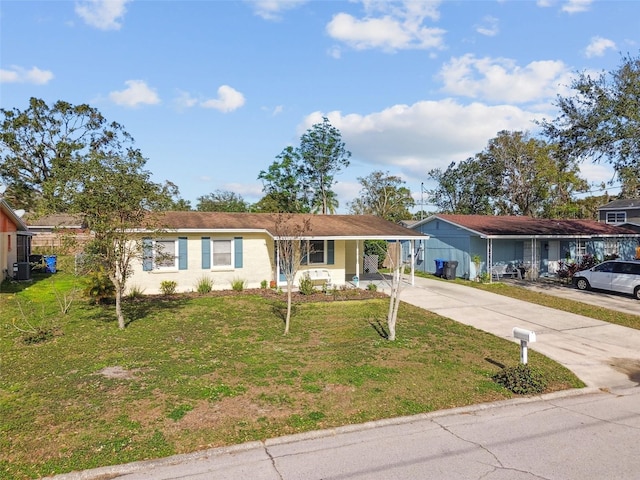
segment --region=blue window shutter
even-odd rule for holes
[[[235,259],[234,268],[243,268],[243,246],[242,237],[234,237],[234,247]]]
[[[211,266],[211,241],[210,237],[202,237],[201,241],[202,245],[202,269],[209,269]]]
[[[178,237],[178,262],[180,270],[186,270],[188,267],[188,258],[187,254],[188,248],[188,239],[185,237]]]
[[[328,240],[327,243],[327,264],[329,265],[333,265],[334,263],[334,240]]]
[[[143,271],[151,271],[153,268],[153,253],[152,240],[149,238],[143,238],[142,244],[143,246]]]

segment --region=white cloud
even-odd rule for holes
[[[242,93],[227,85],[222,85],[218,90],[218,98],[207,100],[201,103],[201,106],[205,108],[212,108],[225,113],[233,111],[243,106],[245,102],[245,99]]]
[[[339,129],[347,147],[352,153],[353,162],[366,162],[370,168],[401,171],[405,178],[425,179],[428,171],[434,168],[444,168],[452,162],[461,161],[482,151],[489,140],[502,130],[533,131],[535,126],[532,121],[536,118],[541,118],[539,114],[508,105],[489,106],[481,103],[461,104],[449,98],[438,101],[423,101],[410,105],[395,105],[384,110],[366,115],[352,114],[344,115],[338,111],[326,113],[315,112],[307,116],[297,130],[300,134],[321,121],[323,116],[327,117],[333,126]]]
[[[562,11],[571,14],[584,12],[589,10],[590,6],[593,2],[593,0],[569,0],[562,6]]]
[[[173,102],[178,110],[182,110],[196,106],[198,102],[197,98],[192,97],[190,93],[183,91],[179,91],[177,96]]]
[[[601,57],[605,54],[607,49],[616,49],[616,44],[612,40],[597,36],[596,37],[592,37],[590,43],[585,50],[585,54],[587,58],[597,57]]]
[[[4,69],[0,69],[0,83],[26,83],[38,85],[42,85],[46,84],[54,78],[53,72],[46,70],[42,70],[36,67],[32,67],[31,69],[27,70],[19,66],[11,66],[8,70]]]
[[[111,92],[109,95],[110,100],[119,105],[129,107],[135,107],[143,104],[147,104],[151,105],[160,103],[160,99],[155,90],[151,88],[142,80],[129,80],[124,83],[128,86],[125,90]]]
[[[126,4],[131,0],[84,0],[76,2],[75,9],[76,14],[83,19],[86,24],[101,30],[119,30],[122,25],[121,21],[126,11]]]
[[[326,26],[326,31],[331,37],[348,45],[357,50],[372,49],[380,49],[391,52],[404,49],[435,49],[442,48],[444,43],[443,37],[446,31],[439,28],[430,28],[423,26],[425,19],[437,20],[439,16],[439,1],[422,1],[384,2],[365,0],[363,4],[365,8],[365,17],[360,19],[346,13],[337,13]]]
[[[523,67],[519,66],[511,59],[477,58],[471,54],[460,57],[453,58],[443,66],[439,74],[444,84],[443,91],[454,95],[475,98],[481,98],[486,101],[522,103],[537,101],[555,96],[559,92],[561,87],[570,84],[571,73],[565,64],[560,61],[534,61]]]
[[[481,34],[487,36],[496,36],[499,32],[499,23],[498,19],[492,16],[485,16],[482,21],[482,24],[476,27],[476,31]]]
[[[281,18],[280,12],[296,8],[304,3],[308,0],[247,0],[247,2],[253,6],[255,14],[266,20],[280,20]]]

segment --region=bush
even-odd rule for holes
[[[233,291],[239,291],[237,292],[243,291],[246,287],[246,281],[242,279],[238,278],[236,278],[231,282],[231,286]]]
[[[515,367],[505,367],[499,372],[493,375],[492,379],[505,388],[516,394],[524,395],[542,393],[547,387],[547,382],[542,373],[528,364],[520,364]]]
[[[263,289],[267,289],[268,284],[267,280],[262,280],[260,284],[260,288]]]
[[[160,287],[162,294],[167,296],[169,295],[173,295],[176,291],[177,285],[177,281],[172,281],[166,280],[161,282]]]
[[[581,258],[579,262],[575,262],[569,259],[565,261],[559,261],[559,267],[557,273],[558,277],[564,279],[572,279],[575,274],[579,271],[586,270],[600,263],[597,257],[590,255],[586,255]]]
[[[299,285],[299,290],[301,294],[305,295],[309,295],[313,294],[315,290],[313,282],[310,278],[305,275],[304,275],[300,278]]]
[[[373,283],[368,283],[366,289],[369,291],[373,291],[373,292],[377,291],[377,285]]]
[[[213,288],[214,280],[207,276],[202,276],[197,282],[196,287],[196,291],[201,294],[205,294],[211,292]]]
[[[105,269],[101,267],[99,269],[89,272],[86,278],[85,283],[84,294],[94,300],[96,304],[102,303],[111,298],[115,298],[115,287],[108,275]]]

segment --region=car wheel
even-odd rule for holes
[[[584,278],[578,278],[575,283],[576,283],[576,285],[577,289],[582,290],[588,290],[590,287],[589,282]]]
[[[637,286],[634,290],[634,297],[639,300],[640,300],[640,286]]]

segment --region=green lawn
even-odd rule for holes
[[[266,298],[256,292],[224,296],[207,295],[128,301],[124,309],[130,325],[122,332],[117,328],[113,306],[96,306],[78,298],[64,316],[61,306],[78,280],[63,270],[54,275],[40,277],[25,290],[15,284],[3,286],[0,296],[0,479],[28,478],[164,456],[281,435],[508,398],[514,396],[489,378],[504,365],[517,365],[520,356],[518,345],[402,303],[397,327],[398,341],[388,342],[378,334],[384,325],[388,302],[384,299],[297,303],[289,336],[282,336],[281,299]],[[530,364],[540,368],[550,382],[549,391],[584,386],[571,372],[535,352],[530,352]],[[56,334],[50,338],[25,333],[40,326]]]

